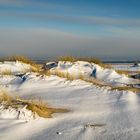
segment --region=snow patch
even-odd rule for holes
[[[2,73],[6,71],[9,71],[14,74],[23,73],[27,71],[30,71],[31,69],[31,65],[17,61],[13,62],[7,61],[6,61],[2,63],[1,61],[0,66],[0,73]]]
[[[87,62],[83,61],[69,62],[63,61],[59,61],[58,64],[58,66],[51,69],[52,72],[56,70],[66,73],[66,72],[70,74],[70,75],[74,75],[76,77],[80,75],[82,75],[87,78],[87,77],[91,77],[92,75],[92,77],[110,84],[118,86],[126,84],[135,83],[138,81],[132,78],[130,78],[125,75],[121,75],[117,73],[114,69],[110,69],[104,68],[100,66],[97,64]]]
[[[18,108],[17,109],[10,106],[7,106],[5,102],[2,102],[0,105],[0,119],[16,119],[29,121],[34,119],[36,114],[31,111],[25,108],[28,106],[25,106]]]

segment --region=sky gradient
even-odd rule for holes
[[[140,54],[139,56],[140,48],[140,0],[0,0],[0,56],[11,55],[26,55],[33,58],[41,58],[56,57],[60,55],[64,55],[87,56],[91,56],[96,57],[107,60],[135,60],[140,59]]]

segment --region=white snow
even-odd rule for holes
[[[7,106],[5,102],[2,102],[0,105],[0,119],[15,119],[28,121],[31,120],[35,118],[35,114],[29,110],[25,108],[27,107],[25,106],[23,106],[17,109],[13,108],[9,106]]]
[[[69,81],[64,78],[56,77],[58,76],[45,76],[43,77],[33,73],[26,73],[24,82],[18,82],[13,84],[11,81],[14,79],[18,81],[18,77],[1,77],[1,86],[7,84],[6,89],[14,96],[19,96],[23,98],[27,99],[31,97],[40,97],[50,105],[50,106],[60,108],[65,108],[71,110],[68,113],[54,114],[52,118],[47,119],[38,117],[37,119],[32,119],[27,122],[22,120],[29,119],[33,115],[29,113],[20,119],[16,119],[17,117],[17,111],[8,108],[5,112],[1,111],[2,115],[0,115],[0,139],[5,140],[9,140],[13,139],[20,140],[119,140],[129,140],[127,139],[139,140],[140,136],[140,96],[132,92],[126,91],[111,91],[106,87],[99,87],[89,83],[79,80]],[[134,81],[127,77],[116,74],[114,70],[104,69],[99,66],[95,64],[91,64],[84,62],[79,61],[74,63],[63,62],[59,62],[57,68],[63,71],[67,71],[73,74],[82,73],[86,76],[90,76],[96,67],[96,77],[107,82],[115,83],[126,82]],[[26,112],[24,107],[22,111]],[[1,104],[0,108],[4,107]]]
[[[70,62],[66,62],[60,61],[58,64],[58,66],[50,70],[53,70],[51,71],[58,70],[63,72],[67,72],[72,75],[77,76],[81,74],[85,77],[91,77],[89,76],[95,77],[95,78],[105,82],[108,83],[112,84],[113,85],[117,85],[130,84],[137,83],[137,80],[135,80],[126,76],[127,75],[121,75],[117,73],[114,69],[110,69],[104,68],[96,64],[92,63],[84,62],[85,61]]]
[[[1,62],[0,65],[0,73],[2,73],[6,71],[9,71],[13,73],[14,74],[23,73],[31,70],[31,66],[28,64],[23,63],[18,61],[13,62],[9,61],[3,61],[5,62]]]
[[[123,63],[119,64],[112,64],[113,68],[117,70],[122,70],[131,71],[135,71],[133,72],[137,71],[140,71],[140,64],[137,65],[139,66],[132,66],[134,65],[130,63],[126,63],[122,64]]]

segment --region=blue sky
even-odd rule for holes
[[[60,55],[93,56],[108,60],[131,60],[140,59],[139,53],[140,51],[140,1],[138,0],[0,0],[0,55],[13,55],[18,54],[25,55],[36,58],[54,57]]]

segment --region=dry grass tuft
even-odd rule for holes
[[[77,58],[76,58],[72,56],[61,56],[56,59],[59,61],[66,61],[73,62],[77,61]]]
[[[31,72],[40,73],[40,71],[41,67],[37,64],[36,65],[32,66],[34,65],[31,65]]]
[[[60,58],[59,56],[57,60],[60,61],[67,61],[71,62],[80,61],[86,61],[90,63],[93,63],[98,64],[102,63],[100,59],[92,57],[84,57],[86,58],[82,57],[84,58],[70,56],[60,56]]]
[[[10,104],[12,100],[12,97],[7,94],[7,92],[2,90],[0,93],[0,102],[6,101],[6,103],[7,101],[9,105]]]
[[[31,69],[33,72],[38,72],[40,69],[40,65],[37,64],[32,61],[28,58],[24,56],[19,56],[21,55],[17,56],[14,56],[2,58],[0,58],[0,62],[9,61],[19,61],[24,63],[29,64],[32,66]]]
[[[97,86],[100,87],[107,87],[111,89],[109,90],[115,90],[122,91],[122,90],[126,91],[130,91],[138,93],[140,92],[140,88],[136,88],[132,86],[134,85],[128,85],[119,87],[115,87],[110,84],[107,84],[102,81],[99,80],[92,77],[88,77],[88,78],[85,77],[81,74],[77,77],[68,73],[69,72],[64,72],[57,70],[56,70],[52,72],[49,72],[54,75],[56,75],[63,78],[67,78],[66,79],[71,81],[74,80],[78,79],[82,80],[86,82],[92,83],[92,84]]]
[[[56,75],[59,77],[66,78],[66,79],[71,81],[75,79],[77,79],[74,75],[70,74],[67,72],[63,72],[59,70],[54,70],[49,72],[51,73],[49,74]]]
[[[52,114],[55,113],[62,113],[67,112],[70,110],[58,108],[53,108],[49,107],[46,103],[41,100],[33,99],[35,100],[25,100],[18,98],[15,99],[9,95],[8,94],[7,92],[3,91],[0,93],[0,103],[4,101],[5,103],[6,101],[6,105],[9,106],[10,106],[16,109],[23,106],[27,106],[26,108],[41,117],[48,118],[52,117]]]
[[[8,61],[19,61],[29,64],[33,64],[35,63],[31,61],[31,60],[24,56],[13,56],[9,57],[1,58],[0,59],[1,62]]]
[[[97,79],[93,78],[84,78],[83,80],[87,82],[91,83],[99,87],[109,87],[110,85],[109,84],[105,84],[105,83]]]
[[[39,71],[38,73],[43,76],[51,76],[51,74],[50,70],[42,70],[44,71]]]
[[[107,69],[112,69],[112,65],[111,64],[107,64],[102,63],[98,64],[100,66]]]
[[[125,91],[130,91],[138,93],[140,93],[140,88],[132,87],[126,86],[122,86],[124,87],[112,87],[111,90]]]
[[[61,113],[68,112],[68,110],[67,109],[63,109],[53,108],[49,107],[46,103],[40,100],[38,101],[30,100],[32,101],[25,102],[28,104],[27,109],[32,110],[30,111],[35,112],[41,117],[48,118],[52,117],[52,114],[55,113]]]
[[[2,75],[12,75],[12,74],[11,70],[5,69],[7,70],[5,70],[1,72],[0,73]]]
[[[132,72],[128,71],[120,70],[115,70],[118,74],[125,75],[129,76],[128,75]]]
[[[87,77],[84,77],[82,73],[76,76],[74,74],[70,74],[67,72],[63,72],[59,70],[54,70],[50,72],[51,74],[56,75],[59,77],[66,78],[68,80],[72,81],[78,79],[82,80],[86,82],[88,82],[101,87],[104,86],[110,86],[106,84],[105,84],[101,81],[97,79],[91,77],[85,78]]]
[[[39,67],[41,66],[37,64],[32,61],[28,58],[24,56],[14,56],[10,58],[14,59],[13,60],[22,62],[28,64],[29,64],[33,67],[31,67],[32,72],[39,72],[41,67]]]
[[[110,88],[110,90],[114,91],[112,90],[124,91],[130,91],[138,93],[140,93],[140,88],[133,87],[133,85],[120,86],[120,87],[117,86],[115,87],[110,84],[106,84],[103,82],[99,80],[92,78],[88,79],[90,78],[85,79],[87,78],[82,79],[87,82],[89,82],[99,87],[106,87]]]
[[[75,77],[74,75],[70,75],[67,71],[64,75],[64,78],[68,79],[68,80],[72,81],[76,78]]]

